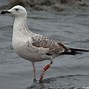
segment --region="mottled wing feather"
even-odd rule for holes
[[[47,48],[49,49],[47,53],[45,54],[50,55],[58,55],[65,51],[65,46],[64,45],[60,43],[60,44],[55,42],[54,40],[48,38],[48,37],[40,35],[36,35],[38,36],[33,36],[32,38],[33,42],[32,45],[36,47],[40,47]]]

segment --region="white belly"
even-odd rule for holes
[[[32,62],[36,62],[45,60],[49,60],[48,59],[47,55],[43,54],[40,54],[36,51],[32,51],[32,49],[29,49],[21,47],[20,50],[15,49],[17,54],[23,58]]]
[[[39,50],[33,48],[31,44],[29,43],[30,46],[28,47],[27,41],[24,37],[24,40],[23,40],[19,38],[20,39],[13,39],[12,43],[13,47],[18,55],[27,60],[28,60],[32,62],[36,62],[45,60],[49,60],[51,58],[49,57],[44,53],[40,53]],[[30,40],[31,40],[31,39],[30,38]]]

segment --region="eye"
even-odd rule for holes
[[[17,8],[14,10],[18,11],[20,9]]]

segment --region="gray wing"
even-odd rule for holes
[[[63,44],[59,43],[57,43],[53,40],[48,38],[48,37],[41,35],[36,35],[32,37],[33,42],[32,45],[38,48],[41,48],[39,47],[47,49],[45,48],[49,49],[48,50],[46,54],[49,55],[59,55],[63,52],[64,52],[66,48]]]

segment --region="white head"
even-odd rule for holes
[[[16,17],[27,17],[27,12],[25,8],[19,5],[17,5],[12,8],[6,11],[2,11],[1,14],[5,14],[8,13],[14,15]]]

